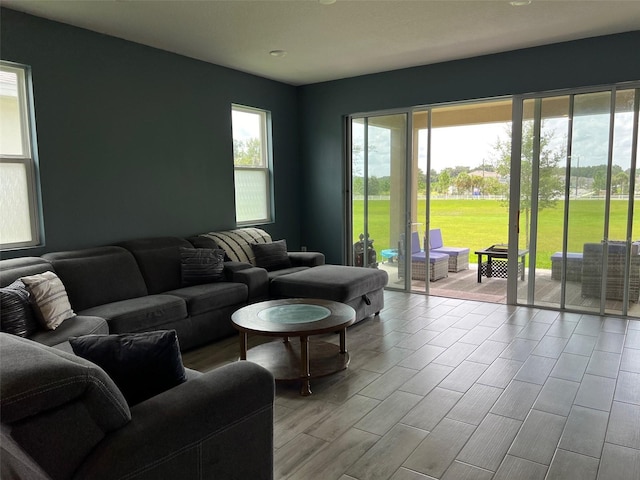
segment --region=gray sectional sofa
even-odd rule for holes
[[[12,335],[0,333],[2,394],[0,398],[0,479],[55,480],[127,480],[240,479],[269,480],[273,478],[273,416],[274,384],[272,375],[260,366],[248,362],[237,362],[203,374],[189,370],[187,381],[133,406],[128,406],[121,392],[103,370],[92,363],[74,355]]]
[[[231,313],[246,304],[267,299],[269,295],[269,276],[274,274],[245,261],[224,261],[224,281],[182,287],[180,248],[215,248],[213,241],[205,236],[187,238],[161,237],[131,240],[115,245],[45,254],[41,257],[25,257],[0,261],[0,288],[22,277],[52,270],[61,279],[72,307],[77,316],[66,320],[55,330],[41,330],[28,337],[37,342],[69,351],[68,337],[88,334],[131,333],[158,330],[176,330],[183,351],[232,335],[235,331],[230,321]],[[290,252],[294,266],[290,271],[299,271],[324,262],[322,254]],[[271,241],[266,236],[264,242]]]
[[[245,305],[270,298],[315,297],[346,303],[356,310],[356,322],[380,311],[384,306],[383,289],[389,279],[385,271],[373,269],[324,265],[324,255],[317,252],[289,252],[284,249],[285,262],[273,268],[261,268],[261,258],[257,258],[252,245],[274,244],[268,233],[258,228],[244,228],[226,231],[206,233],[188,238],[162,237],[130,240],[111,246],[47,253],[40,257],[25,257],[0,261],[0,288],[22,277],[48,271],[54,272],[61,280],[76,316],[66,320],[54,330],[39,331],[28,337],[41,343],[71,352],[68,337],[96,333],[132,333],[159,330],[176,330],[181,350],[188,350],[234,334],[230,318],[233,312]],[[183,286],[182,265],[181,249],[222,248],[226,254],[222,281]]]

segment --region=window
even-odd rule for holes
[[[38,199],[37,164],[33,106],[30,73],[29,67],[6,62],[0,62],[0,246],[2,250],[39,245],[41,241],[40,220],[41,212]]]
[[[236,224],[241,225],[256,224],[270,222],[272,218],[271,198],[272,198],[270,128],[270,113],[266,111],[238,105],[232,105],[232,121],[236,215]]]

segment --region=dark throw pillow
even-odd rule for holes
[[[38,324],[31,306],[29,291],[21,280],[17,280],[9,285],[0,289],[0,331],[24,337],[29,336],[38,329]]]
[[[69,341],[75,354],[92,362],[101,367],[111,378],[121,391],[130,407],[186,381],[186,373],[183,365],[176,332],[175,330],[130,334],[108,335],[89,335],[77,337],[71,337]]]
[[[198,285],[199,284],[224,281],[224,251],[220,249],[188,248],[180,247],[181,263],[182,286]]]
[[[256,266],[266,269],[268,271],[272,271],[292,267],[287,252],[286,240],[285,239],[268,243],[255,243],[251,245],[255,258]]]

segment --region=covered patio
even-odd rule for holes
[[[507,280],[502,278],[483,279],[482,283],[477,282],[477,264],[470,264],[469,269],[458,272],[448,272],[448,277],[429,283],[429,291],[430,295],[452,298],[481,301],[495,303],[506,303]],[[538,269],[536,277],[536,302],[538,306],[547,306],[553,308],[558,308],[561,294],[560,281],[551,278],[551,270],[544,270]],[[599,299],[595,297],[582,297],[581,282],[567,282],[565,303],[568,309],[578,308],[582,311],[592,311],[598,314],[599,306]],[[379,268],[386,270],[390,278],[389,287],[403,288],[404,278],[399,279],[397,274],[398,264],[385,262],[379,264]],[[525,273],[525,281],[518,281],[518,299],[526,299],[528,283],[527,279],[528,269]],[[621,312],[622,302],[617,300],[607,300],[605,309],[609,312]],[[629,316],[640,317],[640,304],[631,302],[628,311]],[[425,292],[425,282],[412,280],[412,291]]]

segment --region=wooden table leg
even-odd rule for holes
[[[346,345],[346,328],[343,328],[340,332],[340,353],[345,353],[347,352]]]
[[[300,392],[302,396],[306,396],[311,395],[310,385],[309,380],[310,376],[309,355],[308,340],[308,336],[300,336],[301,354],[301,377],[302,381],[301,392]]]
[[[240,360],[246,360],[247,358],[247,344],[248,336],[247,332],[240,331],[242,332],[239,333],[240,337]]]

